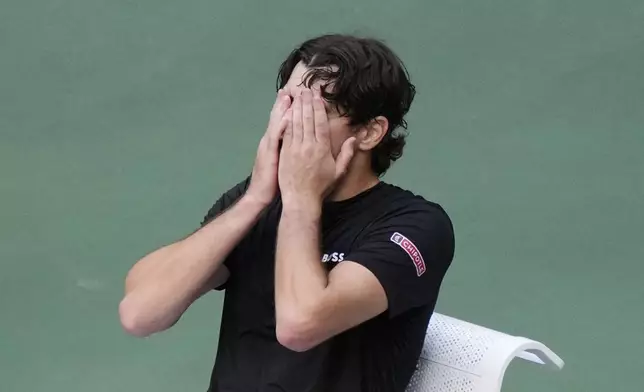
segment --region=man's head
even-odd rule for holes
[[[391,163],[401,157],[405,141],[405,134],[398,129],[406,127],[405,117],[415,96],[415,86],[410,83],[408,74],[401,60],[383,43],[374,39],[342,35],[325,35],[306,41],[293,51],[281,65],[277,79],[277,88],[286,88],[295,96],[301,88],[319,88],[326,102],[330,126],[331,143],[334,155],[338,154],[342,143],[351,136],[357,137],[357,153],[369,157],[372,171],[380,176],[390,167]]]

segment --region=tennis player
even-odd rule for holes
[[[307,41],[291,52],[279,70],[277,82],[279,88],[251,175],[221,196],[192,235],[150,253],[135,264],[127,276],[125,294],[119,309],[123,329],[136,336],[146,336],[172,327],[195,300],[212,290],[226,290],[217,354],[210,381],[209,392],[353,392],[368,391],[403,392],[413,374],[444,275],[454,255],[454,235],[450,218],[439,205],[380,179],[392,162],[401,157],[405,140],[406,116],[416,92],[400,59],[379,40],[342,35],[325,35]]]

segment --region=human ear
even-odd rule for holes
[[[378,116],[370,121],[369,123],[360,128],[356,136],[357,136],[356,148],[363,151],[367,151],[371,150],[377,146],[387,133],[389,126],[387,118],[383,116]]]

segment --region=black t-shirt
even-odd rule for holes
[[[388,300],[388,310],[382,314],[334,337],[305,352],[294,352],[279,344],[275,333],[274,284],[274,265],[276,238],[281,212],[281,202],[278,197],[263,213],[257,223],[224,261],[232,275],[221,289],[226,289],[217,356],[211,378],[209,392],[403,392],[415,370],[429,320],[434,308],[441,282],[452,260],[454,251],[454,235],[450,218],[440,206],[393,185],[382,182],[348,200],[324,203],[322,217],[322,261],[329,270],[346,259],[359,263],[371,271],[383,286]],[[248,178],[222,196],[204,218],[203,225],[232,205],[245,191],[249,183]]]

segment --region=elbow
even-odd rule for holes
[[[130,335],[141,338],[147,337],[151,335],[155,332],[145,320],[144,313],[141,308],[134,303],[127,295],[119,304],[119,315],[120,323],[124,331]]]
[[[278,342],[287,349],[297,352],[305,352],[317,346],[320,342],[317,337],[316,326],[316,321],[311,317],[301,316],[285,318],[276,321],[276,337]]]

